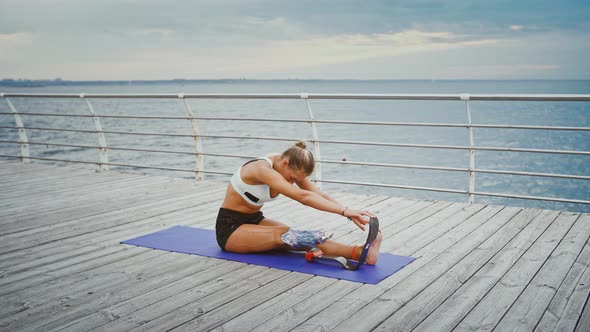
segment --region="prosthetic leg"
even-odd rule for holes
[[[316,247],[317,245],[325,242],[333,236],[333,233],[328,232],[324,229],[314,230],[298,230],[290,229],[281,236],[282,242],[288,245],[297,250],[303,250]]]

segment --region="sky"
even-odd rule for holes
[[[590,0],[392,0],[388,1],[308,0],[0,0],[0,78],[95,80],[221,79],[228,78],[267,79],[590,79]]]

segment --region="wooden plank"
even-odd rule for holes
[[[53,204],[62,202],[66,199],[80,199],[86,197],[99,196],[102,191],[118,191],[126,189],[130,187],[136,187],[140,185],[146,186],[149,182],[160,183],[164,184],[170,181],[156,179],[142,178],[131,179],[124,177],[117,176],[105,178],[101,181],[92,181],[92,177],[84,177],[76,181],[68,177],[62,176],[60,180],[56,180],[56,182],[64,182],[60,185],[56,185],[51,182],[46,182],[35,188],[31,187],[27,187],[23,189],[15,188],[11,192],[0,197],[3,210],[2,215],[8,215],[15,206],[19,206],[22,202],[33,201],[39,204],[41,203],[49,207]],[[38,207],[33,204],[32,207]]]
[[[439,206],[431,207],[434,202],[427,202],[413,201],[403,201],[382,211],[379,215],[380,221],[380,229],[382,229],[384,233],[384,239],[388,236],[384,228],[390,227],[395,224],[404,222],[407,225],[417,222],[423,215],[435,213],[438,209],[442,208]],[[357,227],[355,226],[351,228],[347,227],[347,231],[343,232],[339,229],[334,230],[342,242],[352,242],[357,236],[350,231],[353,230]],[[414,214],[421,211],[422,215],[414,218]],[[347,226],[351,226],[348,223]]]
[[[536,329],[539,331],[551,331],[555,330],[564,331],[573,331],[579,318],[590,291],[590,243],[586,242],[584,248],[569,272],[544,314]]]
[[[47,195],[43,197],[27,197],[24,199],[18,199],[5,208],[0,216],[5,224],[15,223],[19,223],[23,220],[45,212],[49,212],[67,209],[71,209],[72,205],[80,205],[78,211],[93,210],[106,206],[111,202],[117,202],[116,198],[119,196],[120,200],[132,200],[136,194],[149,194],[149,190],[154,184],[147,183],[135,184],[132,189],[122,183],[118,188],[111,187],[107,188],[103,191],[96,191],[90,194],[84,194],[84,191],[78,193],[78,197],[72,196]],[[159,182],[163,187],[165,183]],[[105,202],[102,204],[97,204],[97,202]]]
[[[419,203],[419,201],[413,200],[406,200],[388,199],[381,202],[373,208],[370,205],[369,210],[376,213],[380,220],[381,228],[382,228],[410,215],[415,208],[413,206]],[[349,227],[351,223],[345,221],[342,226],[333,229],[336,235],[341,237],[351,233]],[[427,206],[433,203],[426,203],[422,206]],[[353,229],[357,228],[353,223]]]
[[[185,212],[188,210],[183,210],[172,213],[148,218],[145,216],[139,221],[133,223],[115,226],[115,227],[91,233],[90,232],[65,241],[60,241],[61,243],[53,244],[57,247],[62,249],[67,252],[71,251],[75,253],[77,248],[89,246],[93,248],[101,248],[114,245],[119,246],[119,241],[135,236],[141,235],[143,229],[154,230],[153,224],[156,223],[161,226],[168,224],[186,223],[186,219]],[[44,261],[46,251],[51,251],[52,247],[46,246],[41,246],[38,251],[32,251],[26,252],[34,257],[40,257]],[[207,208],[201,205],[187,212],[197,212]],[[34,260],[30,260],[32,267],[39,267]],[[18,260],[9,264],[16,264],[18,267]],[[50,256],[49,263],[54,264]],[[59,253],[63,251],[59,250],[52,253]],[[17,256],[12,259],[23,259]],[[75,257],[76,255],[68,256],[65,257]],[[27,261],[24,262],[25,267]]]
[[[419,202],[416,204],[412,205],[412,209],[408,209],[413,213],[402,218],[397,217],[397,212],[393,215],[385,217],[390,218],[394,218],[394,222],[388,225],[384,225],[383,231],[388,233],[393,234],[400,232],[433,215],[443,210],[451,205],[453,203],[449,202],[438,201],[431,204],[428,201],[424,202]],[[422,207],[420,203],[429,204]],[[417,211],[416,208],[421,208]]]
[[[162,182],[174,182],[180,186],[185,186],[192,183],[183,179],[154,176],[149,176],[134,174],[124,174],[116,172],[79,174],[70,174],[65,171],[61,171],[61,173],[56,173],[51,176],[38,177],[34,177],[30,179],[20,180],[13,183],[7,182],[10,191],[6,193],[0,193],[0,197],[9,198],[5,195],[17,196],[26,194],[30,196],[39,195],[55,192],[69,193],[61,189],[68,188],[75,191],[80,189],[84,189],[90,193],[87,188],[99,188],[100,186],[107,185],[111,182],[115,185],[119,182],[139,182],[143,181]],[[64,181],[65,177],[69,180]]]
[[[149,180],[151,177],[136,175],[131,176],[126,174],[114,173],[92,173],[80,172],[70,173],[64,169],[47,174],[43,173],[43,177],[27,175],[13,176],[4,182],[6,185],[0,193],[0,197],[5,198],[27,195],[39,195],[54,191],[59,191],[64,192],[62,188],[75,188],[81,183],[88,183],[99,184],[111,182],[118,180],[123,181],[128,181]],[[157,181],[161,181],[161,178],[152,178]]]
[[[185,316],[185,323],[175,328],[176,331],[207,331],[217,326],[222,322],[237,316],[249,308],[254,307],[272,299],[280,294],[289,290],[311,277],[310,275],[292,272],[285,276],[263,285],[257,288],[258,292],[249,292],[237,297],[229,297],[233,300],[222,302],[227,304],[222,308],[218,304],[223,301],[215,301],[212,306],[207,303],[201,302],[205,305],[203,314],[198,314],[191,318]],[[232,305],[237,299],[241,303],[248,303],[247,307],[240,305]],[[162,331],[161,327],[147,329],[147,331]],[[206,308],[215,306],[211,311]],[[170,326],[167,322],[164,326]],[[135,329],[139,331],[144,329]]]
[[[10,164],[19,162],[21,162],[16,160],[16,157],[14,158],[0,157],[0,162],[2,165],[6,164]]]
[[[145,269],[137,271],[146,265],[146,261],[159,262],[161,267],[155,274],[168,272],[179,269],[177,265],[190,260],[186,257],[177,257],[178,263],[170,261],[163,261],[162,257],[170,253],[147,250],[138,255],[128,257],[107,265],[99,266],[93,269],[79,273],[75,273],[61,277],[55,281],[27,288],[4,297],[7,301],[1,306],[2,317],[7,317],[2,320],[2,324],[10,324],[12,329],[23,328],[23,324],[31,328],[36,324],[40,324],[48,319],[54,319],[61,314],[70,311],[69,307],[74,307],[77,311],[79,304],[96,296],[104,297],[105,295],[119,293],[121,288],[138,278],[148,278],[155,273]],[[27,311],[18,310],[23,298],[27,299]]]
[[[119,243],[120,241],[146,233],[155,231],[153,224],[158,221],[159,226],[181,224],[186,224],[186,214],[196,213],[208,207],[206,204],[199,204],[192,209],[178,209],[172,212],[164,213],[157,211],[155,215],[149,215],[146,210],[139,220],[132,219],[121,222],[114,221],[113,227],[104,227],[107,225],[99,224],[101,229],[90,232],[85,232],[76,236],[49,243],[33,248],[27,250],[19,254],[7,255],[2,255],[2,263],[0,267],[5,271],[22,268],[20,261],[24,261],[25,266],[32,258],[39,257],[43,259],[46,253],[76,252],[76,248],[89,246],[101,248],[107,245],[114,245]],[[74,257],[79,255],[69,255],[65,254],[66,259]],[[33,267],[39,267],[39,263],[33,262]],[[56,262],[49,259],[48,263],[53,264]],[[30,257],[27,262],[22,259],[26,257]],[[217,205],[217,202],[211,204]]]
[[[461,203],[452,203],[454,204],[447,205],[442,209],[415,223],[410,225],[406,228],[393,226],[385,229],[384,232],[387,232],[389,236],[387,241],[382,246],[382,251],[393,252],[405,243],[411,242],[415,243],[415,238],[429,230],[437,227],[437,224],[446,220],[460,211],[465,208],[465,204]]]
[[[195,183],[184,179],[138,175],[121,174],[116,172],[88,174],[71,174],[64,172],[55,174],[51,177],[35,177],[28,179],[10,182],[6,182],[5,192],[0,192],[2,198],[7,198],[26,195],[31,196],[41,196],[50,193],[58,192],[66,195],[70,193],[66,189],[70,189],[70,191],[77,191],[85,189],[89,193],[93,192],[87,189],[100,188],[109,185],[113,185],[117,186],[121,182],[139,183],[144,182],[172,182],[181,187],[200,185],[208,183],[215,183],[215,181],[211,181],[200,183]]]
[[[283,310],[299,305],[304,305],[310,303],[308,299],[314,294],[331,285],[338,282],[336,279],[317,277],[312,277],[306,281],[287,291],[255,307],[251,307],[245,304],[245,312],[233,319],[217,327],[214,331],[249,331],[272,318]],[[218,310],[223,312],[223,309]]]
[[[70,184],[67,177],[63,177],[63,181],[68,183],[65,187],[60,190],[56,190],[52,189],[47,192],[40,192],[33,194],[2,199],[3,209],[2,216],[12,216],[15,211],[20,213],[20,209],[24,206],[30,205],[30,208],[35,208],[39,210],[46,210],[53,207],[57,203],[62,205],[70,200],[76,201],[79,200],[96,200],[100,198],[111,198],[122,191],[145,192],[147,188],[161,186],[163,191],[176,187],[187,190],[188,188],[179,187],[174,181],[163,179],[139,178],[133,180],[119,177],[105,178],[109,181],[95,183],[92,181],[84,180],[76,184]],[[50,182],[48,186],[53,186]]]
[[[286,308],[278,306],[273,307],[274,312],[270,312],[267,320],[252,330],[254,331],[269,331],[273,330],[284,331],[290,330],[294,328],[331,304],[361,286],[361,284],[347,281],[340,280],[333,284],[328,286],[312,295],[302,302]],[[312,283],[318,281],[307,281],[305,287],[309,287]],[[214,323],[216,324],[228,319],[222,317],[224,320],[219,319]],[[214,324],[208,324],[207,328],[215,326]],[[219,311],[223,312],[224,308],[220,308]]]
[[[186,224],[186,216],[211,207],[217,204],[212,202],[211,203],[194,201],[177,200],[166,206],[167,209],[162,209],[155,203],[153,208],[142,206],[134,206],[107,214],[103,216],[93,216],[67,222],[65,226],[76,227],[83,229],[93,223],[97,225],[91,227],[96,227],[101,225],[105,226],[105,220],[109,220],[113,224],[108,227],[99,227],[93,232],[84,232],[77,235],[22,250],[0,254],[0,267],[13,264],[15,259],[20,259],[24,256],[38,256],[44,255],[49,251],[55,254],[55,251],[50,251],[55,247],[66,246],[65,249],[68,250],[67,245],[71,244],[79,246],[85,246],[91,244],[110,244],[114,241],[112,234],[123,236],[138,234],[144,229],[146,223],[162,221],[176,216],[180,214],[181,218],[173,219]],[[44,234],[42,229],[40,232],[31,232],[28,241],[35,241],[39,238],[43,238]],[[133,228],[136,232],[124,232]],[[116,235],[114,239],[120,239]]]
[[[51,330],[62,331],[67,325],[71,331],[73,322],[83,323],[78,331],[85,331],[99,326],[121,316],[121,311],[110,309],[125,303],[135,308],[156,302],[159,296],[166,296],[170,284],[181,285],[190,290],[187,285],[198,283],[205,283],[219,278],[228,273],[235,273],[241,269],[250,269],[246,265],[234,262],[215,262],[215,260],[202,257],[169,253],[153,263],[145,265],[139,270],[140,279],[132,278],[110,281],[110,287],[98,286],[90,288],[94,293],[89,296],[82,293],[77,297],[69,292],[67,302],[68,310],[61,310],[60,306],[50,303],[45,306],[39,307],[35,317],[27,317],[31,322],[25,325],[41,331],[47,331]],[[103,320],[90,320],[87,316],[97,314],[101,315]],[[160,263],[167,256],[172,261],[164,265]],[[162,265],[162,269],[154,269],[154,264]],[[177,262],[178,256],[186,256]]]
[[[345,219],[343,224],[341,221],[338,226],[330,229],[335,234],[334,239],[342,243],[345,243],[359,245],[364,245],[367,235],[367,229],[363,232],[353,223]],[[391,207],[391,209],[397,211],[401,214],[410,214],[412,209],[414,209],[415,202],[407,202],[401,201],[398,205]],[[380,227],[382,231],[388,224],[391,224],[398,220],[391,218],[387,218],[383,212],[380,216]],[[385,233],[384,232],[384,239],[390,234]],[[390,210],[384,210],[385,213]],[[381,222],[382,219],[385,222]]]
[[[0,168],[0,178],[4,179],[10,182],[15,181],[20,181],[24,180],[29,181],[42,181],[57,174],[65,174],[67,173],[73,175],[86,174],[90,175],[95,174],[106,174],[104,173],[98,173],[94,170],[78,168],[46,166],[42,166],[31,164],[19,164],[15,165],[11,165]]]
[[[10,164],[10,167],[44,168],[63,168],[82,169],[95,170],[95,168],[91,166],[84,164],[63,164],[43,162],[43,161],[32,160],[28,163],[23,162],[18,159],[1,159],[9,162],[7,163]]]
[[[31,175],[46,174],[54,172],[63,172],[64,170],[69,171],[73,173],[83,172],[90,173],[96,172],[95,170],[86,168],[78,167],[62,167],[54,165],[44,165],[33,163],[22,163],[20,162],[12,163],[4,163],[0,169],[0,177],[4,177],[12,175],[22,175],[26,174]]]
[[[501,278],[526,251],[542,233],[546,230],[556,217],[555,213],[544,212],[540,214],[538,210],[527,209],[520,213],[511,223],[516,223],[520,219],[525,228],[505,246],[488,262],[468,280],[430,315],[417,326],[416,331],[427,331],[432,328],[442,331],[451,331]],[[462,282],[462,279],[457,282]]]
[[[104,243],[115,234],[121,236],[131,236],[132,234],[139,235],[136,231],[141,230],[141,224],[147,225],[164,218],[161,213],[157,215],[160,219],[146,219],[149,215],[142,215],[139,213],[132,213],[135,215],[140,215],[143,220],[124,224],[118,224],[111,228],[102,228],[103,234],[99,231],[94,233],[88,232],[75,237],[70,238],[67,242],[55,243],[55,246],[63,247],[65,251],[68,250],[68,242],[71,242],[76,247],[85,246],[92,244],[99,244]],[[178,223],[182,223],[183,219],[186,219],[181,210],[176,213],[176,218],[169,217],[169,222]],[[40,255],[45,253],[48,248],[47,246],[40,246],[38,251]],[[11,260],[18,259],[23,256],[13,255]],[[29,255],[37,251],[27,250],[26,254]],[[83,223],[82,227],[89,227],[87,223]],[[7,261],[8,266],[15,263],[13,262]],[[203,206],[200,206],[194,210],[197,211]],[[124,228],[129,230],[127,232],[123,232]],[[158,223],[162,224],[162,220]],[[4,254],[3,258],[7,258]],[[122,240],[126,238],[121,238]]]
[[[294,330],[300,331],[317,330],[330,330],[347,320],[361,310],[372,310],[363,308],[402,281],[417,271],[440,254],[454,245],[460,240],[470,235],[491,218],[499,211],[500,207],[487,207],[481,210],[479,206],[472,206],[473,211],[468,209],[458,216],[463,220],[454,221],[462,226],[452,227],[447,232],[437,236],[433,242],[428,241],[417,245],[414,251],[399,253],[420,258],[377,285],[364,285],[350,294],[337,301],[315,316]],[[357,318],[362,320],[366,313],[360,313]],[[348,324],[343,324],[345,330]]]
[[[29,270],[38,269],[42,269],[43,266],[54,264],[62,261],[94,252],[102,248],[100,246],[88,245],[89,246],[79,247],[70,246],[66,248],[60,247],[59,251],[46,253],[48,252],[39,253],[38,256],[24,255],[14,260],[4,262],[3,266],[0,266],[2,278]]]
[[[447,234],[477,213],[484,209],[486,205],[476,204],[470,204],[453,214],[441,220],[440,220],[436,214],[422,221],[426,224],[432,223],[428,229],[416,234],[408,234],[402,237],[398,240],[393,240],[389,246],[383,247],[383,251],[398,253],[402,255],[412,255],[423,247]]]
[[[255,330],[270,330],[274,329],[281,330],[290,330],[309,318],[315,315],[319,311],[323,310],[327,306],[332,304],[343,296],[349,293],[349,289],[343,292],[335,285],[328,287],[326,291],[331,291],[339,296],[327,296],[322,292],[306,301],[306,305],[299,307],[294,306],[282,311],[279,315],[275,314],[272,319],[258,326]]]
[[[136,286],[124,291],[116,301],[102,302],[96,303],[96,299],[86,304],[76,313],[77,318],[72,317],[69,321],[62,319],[63,325],[53,324],[54,328],[50,329],[56,331],[82,331],[100,327],[103,330],[110,330],[112,325],[123,324],[128,321],[128,317],[135,312],[159,302],[166,302],[168,298],[184,292],[193,293],[198,293],[198,289],[193,289],[199,285],[219,283],[227,274],[236,274],[242,276],[250,275],[256,272],[244,264],[236,262],[222,261],[211,259],[203,259],[215,265],[199,271],[191,267],[186,271],[196,271],[192,273],[168,274],[165,279],[144,280]]]
[[[131,206],[150,205],[150,201],[170,201],[174,199],[182,199],[186,196],[190,196],[194,199],[199,199],[199,196],[213,195],[218,192],[222,192],[220,188],[210,187],[204,187],[197,190],[178,190],[174,191],[164,190],[149,192],[149,187],[134,191],[129,191],[122,193],[125,197],[112,197],[100,199],[100,196],[94,197],[86,203],[74,202],[60,206],[56,206],[49,210],[44,212],[40,210],[34,213],[30,213],[23,219],[19,217],[9,223],[3,225],[3,235],[9,235],[15,233],[43,227],[51,227],[84,217],[88,217],[117,210],[121,210]],[[97,201],[101,203],[97,205]]]
[[[17,195],[21,194],[30,188],[32,193],[37,192],[39,187],[45,187],[47,183],[54,183],[57,185],[64,185],[60,181],[64,176],[66,174],[74,179],[87,178],[96,177],[96,181],[100,180],[104,177],[97,176],[91,172],[77,171],[68,170],[70,171],[51,169],[53,170],[42,170],[43,177],[38,176],[37,171],[33,171],[25,173],[21,172],[14,174],[6,174],[0,177],[0,179],[4,185],[0,190],[0,197],[11,197],[8,195],[14,195],[14,190],[17,190]]]
[[[590,218],[584,221],[578,220],[571,228],[567,235],[560,241],[558,246],[551,254],[545,263],[529,284],[504,316],[497,326],[500,330],[509,328],[524,329],[534,329],[538,324],[550,302],[590,236]],[[579,219],[579,214],[569,213],[562,212],[562,216],[575,220]]]
[[[118,261],[132,255],[138,255],[145,251],[144,248],[125,248],[122,250],[119,248],[105,248],[105,249],[85,255],[78,260],[69,260],[60,262],[56,264],[52,264],[50,268],[36,271],[35,270],[19,273],[2,279],[0,285],[0,295],[5,296],[23,289],[44,283],[58,278],[58,277],[73,273],[76,273],[92,269],[98,266]]]
[[[392,209],[393,214],[388,210],[384,211],[383,216],[380,216],[380,228],[383,234],[384,239],[382,245],[385,248],[388,242],[390,242],[394,234],[396,234],[406,229],[443,210],[451,204],[450,202],[419,202],[410,205],[403,209]],[[346,238],[342,240],[346,242],[352,242]],[[381,223],[381,220],[387,220],[387,222]]]
[[[438,204],[434,202],[410,201],[411,202],[406,202],[400,207],[394,206],[386,210],[379,216],[380,220],[380,227],[383,237],[382,247],[381,251],[386,252],[388,244],[393,241],[395,235],[405,229],[409,228],[418,223],[438,213],[450,204]],[[343,241],[348,242],[354,242],[363,245],[366,238],[366,235],[361,238],[356,237],[356,241],[352,241],[354,234],[350,233],[344,236]]]
[[[22,298],[31,298],[32,304],[36,305],[44,302],[51,298],[54,293],[63,292],[63,288],[67,288],[68,291],[75,289],[77,283],[87,283],[90,275],[101,280],[106,280],[113,277],[126,277],[126,273],[118,273],[123,272],[132,271],[139,266],[143,264],[149,264],[150,259],[156,261],[165,255],[170,253],[164,251],[144,250],[148,248],[137,248],[137,250],[130,251],[128,255],[121,255],[121,259],[110,263],[106,265],[99,266],[83,271],[79,271],[64,275],[56,275],[54,279],[46,283],[34,285],[30,287],[20,289],[3,297],[8,301],[17,301]],[[108,273],[113,271],[117,271],[117,273]],[[121,247],[120,251],[125,248]]]
[[[151,330],[156,331],[169,330],[199,316],[267,284],[272,284],[280,293],[310,277],[309,275],[297,274],[279,270],[265,268],[260,266],[250,266],[241,273],[229,274],[218,280],[198,285],[185,292],[175,294],[162,301],[154,303],[128,315],[124,319],[116,320],[102,327],[103,330],[121,330],[131,331],[138,330],[147,331]]]
[[[80,220],[95,220],[101,218],[111,218],[125,212],[130,213],[136,212],[148,214],[151,211],[165,213],[182,207],[186,208],[198,204],[199,200],[207,194],[212,197],[217,197],[221,195],[221,191],[215,190],[202,192],[186,193],[179,192],[172,195],[161,194],[145,196],[143,195],[134,195],[134,197],[127,200],[113,201],[112,205],[104,205],[99,209],[91,209],[87,210],[80,206],[81,212],[70,208],[58,211],[54,211],[43,216],[24,221],[21,225],[15,224],[7,226],[7,230],[0,236],[0,239],[7,244],[14,239],[18,242],[18,238],[34,236],[35,233],[45,232],[58,233],[62,232],[72,225],[80,224]],[[205,199],[202,204],[209,203]],[[152,198],[155,203],[149,203]],[[137,215],[131,214],[135,219]],[[188,201],[192,198],[195,201]]]
[[[412,330],[418,326],[424,319],[441,305],[446,300],[477,271],[483,266],[520,232],[532,219],[527,216],[521,216],[520,213],[515,216],[507,223],[478,246],[437,279],[431,283],[402,307],[390,316],[376,328],[379,330],[388,330],[394,327],[404,330]]]
[[[192,185],[180,184],[173,180],[161,179],[140,178],[130,182],[115,178],[111,181],[101,183],[97,186],[93,186],[91,181],[81,183],[78,188],[69,188],[62,193],[53,191],[39,194],[35,196],[30,196],[30,199],[36,199],[49,207],[53,204],[57,203],[63,206],[67,199],[79,200],[98,199],[109,199],[118,194],[130,191],[148,193],[154,189],[160,189],[155,192],[162,191],[166,192],[195,190],[218,185],[215,183]],[[22,205],[25,199],[17,198],[13,203]]]
[[[469,318],[514,270],[521,270],[524,257],[546,245],[554,224],[523,254],[526,247],[543,228],[536,219],[521,230],[517,224],[521,214],[509,222],[519,209],[440,202],[429,202],[370,195],[333,194],[344,204],[357,208],[363,207],[378,213],[384,230],[383,250],[419,257],[416,261],[377,285],[366,285],[252,266],[237,263],[185,255],[178,259],[167,259],[177,254],[118,245],[118,241],[162,229],[177,224],[213,229],[218,207],[228,182],[208,183],[203,187],[190,180],[175,181],[165,177],[153,181],[151,176],[128,177],[124,174],[63,172],[50,165],[41,164],[23,171],[0,169],[0,181],[6,178],[0,193],[0,230],[16,231],[13,236],[0,237],[0,246],[8,251],[13,243],[18,250],[0,254],[0,294],[7,292],[0,304],[0,330],[54,331],[107,330],[238,330],[242,329],[319,330],[364,330],[405,326],[423,330],[432,327],[443,330],[459,317]],[[540,270],[520,297],[509,295],[514,309],[501,309],[503,313],[532,310],[530,316],[540,330],[553,327],[570,331],[578,321],[578,329],[586,326],[585,315],[580,313],[588,296],[590,248],[580,252],[589,237],[582,225],[583,214],[565,238],[557,234],[550,235],[560,244]],[[344,242],[358,242],[365,235],[343,217],[306,208],[284,197],[265,206],[265,215],[300,228],[323,227],[335,231],[335,239]],[[1,196],[10,193],[37,200],[37,205],[25,213],[22,199]],[[135,196],[135,200],[104,200],[114,188],[122,195]],[[210,262],[199,267],[186,264],[194,259]],[[97,184],[98,191],[88,192],[84,184]],[[401,316],[410,318],[401,325],[392,323]],[[83,208],[94,209],[97,214],[86,217]],[[509,239],[507,228],[512,228],[517,236]],[[70,181],[52,189],[53,182]],[[94,200],[102,202],[103,206],[93,207]],[[238,269],[249,276],[240,279]],[[525,210],[532,216],[540,210]],[[555,275],[548,274],[551,270],[561,271]],[[34,243],[20,248],[22,242]],[[516,298],[523,302],[516,307]],[[415,310],[422,304],[423,312]],[[501,275],[514,263],[505,276]]]
[[[456,251],[457,246],[464,242],[471,243],[468,239],[481,233],[488,234],[496,230],[500,227],[506,222],[504,212],[500,215],[502,219],[495,219],[498,214],[502,212],[503,208],[498,206],[488,206],[474,214],[468,213],[464,214],[465,220],[460,223],[458,227],[453,228],[439,237],[431,243],[426,243],[421,246],[417,246],[420,250],[404,253],[418,258],[408,266],[381,282],[379,286],[389,289],[397,285],[403,280],[412,275],[430,263],[439,259],[441,254],[448,255]],[[513,211],[515,215],[518,211]]]
[[[332,214],[328,216],[328,220],[333,220],[333,222],[328,224],[327,228],[329,231],[335,233],[333,239],[343,243],[353,243],[364,244],[366,237],[366,232],[361,232],[359,228],[355,224],[339,215]],[[387,200],[382,201],[377,197],[379,200],[375,207],[379,210],[383,208],[392,209],[399,211],[408,211],[405,209],[416,202],[395,200],[394,202]],[[382,210],[383,214],[380,215],[381,218],[388,210]],[[318,225],[318,227],[323,227],[323,225]]]
[[[575,332],[585,332],[590,331],[590,298],[587,298],[583,311],[577,323],[576,327]]]
[[[128,202],[129,207],[104,213],[79,216],[77,220],[87,220],[88,223],[80,223],[80,227],[69,227],[69,225],[62,227],[56,227],[44,237],[37,238],[27,242],[22,241],[27,238],[26,234],[18,233],[13,236],[12,234],[4,236],[5,239],[0,247],[0,252],[7,253],[40,245],[86,233],[94,230],[98,230],[133,222],[137,218],[129,218],[129,212],[136,210],[142,213],[150,213],[149,210],[156,214],[161,214],[168,211],[161,209],[170,199],[164,201],[159,205],[155,207],[150,207],[151,204],[138,197],[133,200],[137,205],[132,205]],[[193,206],[200,203],[191,202],[190,200],[177,201],[184,204],[184,206]],[[210,199],[215,200],[216,195],[212,195]],[[97,220],[101,223],[90,221]]]
[[[376,298],[367,305],[348,318],[344,320],[338,325],[336,329],[367,330],[375,329],[383,321],[392,315],[404,305],[410,301],[426,287],[440,277],[482,243],[513,218],[520,209],[511,208],[484,210],[485,213],[475,215],[488,221],[478,228],[478,232],[460,240],[443,252],[439,249],[433,259],[408,275],[393,274],[392,278],[397,284]],[[418,258],[410,267],[422,259]],[[396,279],[404,277],[403,280]]]
[[[571,215],[564,214],[559,216],[545,232],[541,236],[486,295],[482,299],[461,322],[457,326],[456,330],[470,330],[474,329],[485,330],[490,330],[494,329],[522,292],[541,268],[546,260],[554,250],[561,239],[569,230],[572,226],[575,220]]]
[[[36,177],[20,180],[15,178],[12,182],[6,182],[7,186],[5,191],[1,193],[1,198],[8,198],[29,195],[27,196],[43,195],[53,192],[59,192],[65,194],[69,193],[65,189],[77,190],[85,184],[93,184],[97,187],[101,185],[105,185],[111,182],[116,184],[116,181],[127,182],[136,182],[144,180],[162,181],[166,179],[158,178],[153,178],[139,175],[131,176],[115,173],[90,174],[82,173],[69,174],[64,172],[62,173],[57,173],[42,178]],[[87,186],[86,189],[91,188]]]
[[[84,241],[80,243],[64,244],[61,245],[66,246],[70,246],[69,250],[76,252],[76,248],[78,248],[89,245],[93,245],[92,241],[88,242]],[[77,261],[85,257],[82,255],[77,255],[78,257],[72,255],[71,259],[65,259],[61,261],[58,261],[59,264],[66,265],[70,264],[75,265]],[[44,271],[51,267],[55,266],[56,262],[51,262],[48,267],[43,268],[43,265],[33,265],[36,269],[32,271],[27,271],[29,274],[41,271]],[[116,248],[136,248],[129,246],[122,246],[118,244],[118,241],[112,241],[111,247],[112,245]],[[105,246],[105,241],[100,240],[102,239],[93,238],[96,242],[97,245]],[[114,234],[120,233],[116,231],[107,236],[112,238]],[[93,254],[95,254],[99,250],[95,250]],[[110,247],[105,248],[101,250],[109,249]],[[21,272],[17,275],[23,275]],[[87,236],[92,237],[92,234]],[[182,216],[178,216],[179,219]],[[175,222],[173,219],[171,222]],[[164,251],[161,252],[164,253]]]
[[[30,217],[24,220],[20,223],[13,223],[4,226],[4,232],[0,237],[5,244],[10,245],[8,242],[14,239],[18,242],[20,238],[30,236],[35,233],[46,232],[58,233],[70,226],[77,223],[82,219],[94,219],[103,217],[108,218],[114,215],[120,214],[124,211],[131,212],[136,209],[141,212],[146,211],[153,211],[158,207],[160,211],[164,212],[172,208],[176,202],[181,202],[184,207],[192,205],[187,200],[191,197],[198,200],[200,196],[207,193],[213,196],[217,196],[220,191],[215,189],[210,191],[202,192],[186,193],[180,192],[172,194],[163,193],[147,195],[138,194],[132,195],[126,199],[105,201],[98,207],[77,205],[59,210],[49,211],[47,214]],[[151,199],[157,203],[150,203]]]
[[[79,206],[68,208],[67,214],[70,215],[73,208],[74,209],[80,209],[84,210],[87,209],[91,209],[95,204],[96,206],[96,201],[90,201],[88,202],[88,206],[77,207]],[[176,192],[165,194],[169,191],[164,191],[160,186],[159,190],[154,191],[160,195],[181,195],[181,193],[174,193]],[[104,203],[106,207],[113,206],[108,203],[112,202],[111,201],[115,201],[116,202],[124,205],[124,204],[117,201],[115,197],[112,197],[110,201]],[[125,197],[127,196],[131,196],[131,198],[136,195],[124,195]],[[199,186],[198,188],[202,188],[202,187],[206,188],[208,186]],[[97,199],[101,197],[99,193],[96,197]],[[191,190],[190,186],[187,190]],[[74,212],[78,211],[79,210],[74,210]],[[191,187],[196,189],[197,187]],[[101,195],[104,197],[104,193]],[[110,206],[106,206],[107,203]],[[175,187],[170,187],[171,189]],[[21,224],[20,221],[19,224]]]

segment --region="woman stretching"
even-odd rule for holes
[[[367,222],[366,218],[373,217],[370,212],[349,209],[318,189],[307,177],[313,172],[315,161],[312,153],[306,149],[305,142],[300,141],[280,154],[271,155],[249,161],[242,165],[232,177],[216,221],[216,235],[219,246],[225,251],[239,253],[251,253],[282,249],[307,250],[317,246],[326,256],[339,256],[358,261],[364,246],[351,246],[328,239],[333,235],[323,230],[296,230],[278,221],[264,217],[261,209],[264,203],[274,200],[278,195],[282,194],[303,204],[316,209],[341,215],[347,217],[363,230]],[[371,245],[365,263],[373,265],[377,263],[379,249],[382,238],[381,231]]]

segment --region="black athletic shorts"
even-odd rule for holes
[[[246,214],[232,210],[223,208],[220,208],[216,222],[216,236],[218,244],[224,252],[227,241],[233,232],[238,229],[241,225],[248,224],[259,224],[264,218],[263,214],[261,211],[251,214]]]

